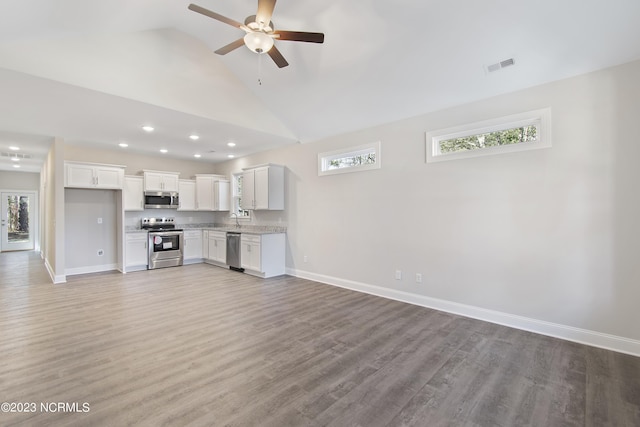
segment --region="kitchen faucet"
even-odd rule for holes
[[[242,226],[240,226],[237,213],[232,212],[231,215],[234,216],[235,216],[236,226],[236,228],[240,228]]]

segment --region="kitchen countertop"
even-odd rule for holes
[[[204,230],[225,232],[230,231],[256,235],[271,234],[279,234],[286,233],[286,227],[274,226],[246,225],[242,225],[238,229],[235,225],[225,224],[176,224],[176,228],[186,230],[195,230],[199,229]],[[140,229],[138,226],[126,226],[125,232],[130,233],[148,231]]]

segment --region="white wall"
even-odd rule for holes
[[[18,190],[39,191],[40,183],[40,174],[38,173],[4,171],[0,171],[0,189],[7,190]]]
[[[140,174],[143,169],[178,172],[181,179],[191,179],[192,176],[199,173],[213,173],[214,165],[203,161],[197,161],[181,160],[159,156],[151,156],[147,154],[136,153],[130,150],[124,149],[117,150],[117,146],[112,150],[83,146],[77,146],[66,144],[64,150],[64,160],[84,162],[122,165],[126,166],[125,171],[125,175],[135,175]]]
[[[41,189],[42,239],[41,246],[47,269],[54,283],[61,283],[67,281],[64,273],[65,259],[64,250],[65,246],[64,237],[65,223],[64,218],[64,155],[63,140],[59,138],[55,137],[42,167],[40,191]]]
[[[571,336],[572,328],[594,332],[591,337],[609,339],[602,333],[640,341],[640,285],[640,263],[636,261],[640,239],[640,198],[636,183],[640,181],[640,139],[636,123],[640,114],[640,61],[417,117],[316,142],[284,148],[221,164],[216,173],[229,173],[242,167],[269,162],[287,165],[286,212],[257,213],[254,222],[288,223],[287,266],[292,273],[340,284],[368,285],[386,295],[403,295],[418,301],[442,301],[537,320],[541,329],[549,321]],[[438,163],[425,164],[425,132],[551,106],[553,148]],[[382,144],[382,169],[373,171],[317,177],[317,153],[381,140]],[[414,282],[416,272],[425,276],[422,285]],[[401,282],[394,279],[394,270],[404,271]]]
[[[178,211],[174,209],[147,209],[143,211],[129,211],[125,212],[125,227],[139,227],[141,218],[154,218],[171,217],[175,218],[175,225],[214,224],[215,217],[213,212],[196,212]]]
[[[116,191],[110,190],[80,189],[66,188],[65,193],[65,224],[66,270],[67,274],[75,274],[96,271],[113,270],[117,262],[117,224]],[[103,250],[103,255],[98,255],[99,250]],[[98,225],[98,218],[102,219],[102,223]]]

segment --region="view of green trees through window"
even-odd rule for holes
[[[499,146],[529,142],[537,140],[537,127],[534,125],[527,126],[490,132],[481,134],[472,135],[460,138],[456,138],[439,141],[440,153],[450,153]]]
[[[8,197],[8,211],[7,215],[8,221],[8,238],[10,242],[20,242],[29,240],[29,198],[25,196],[16,196],[12,195]]]
[[[337,169],[341,168],[357,166],[368,164],[375,164],[376,160],[376,156],[375,152],[369,152],[371,153],[355,155],[339,158],[331,160],[328,164],[327,170]]]

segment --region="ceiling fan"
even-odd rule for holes
[[[245,19],[244,24],[194,4],[190,4],[188,8],[193,11],[217,20],[240,29],[244,30],[246,34],[241,38],[215,51],[218,55],[224,55],[234,50],[245,44],[250,50],[259,54],[267,53],[280,69],[289,65],[281,53],[274,45],[275,39],[286,41],[293,41],[317,43],[324,43],[324,34],[320,33],[276,30],[271,19],[276,0],[258,0],[258,6],[256,15],[249,16]]]

